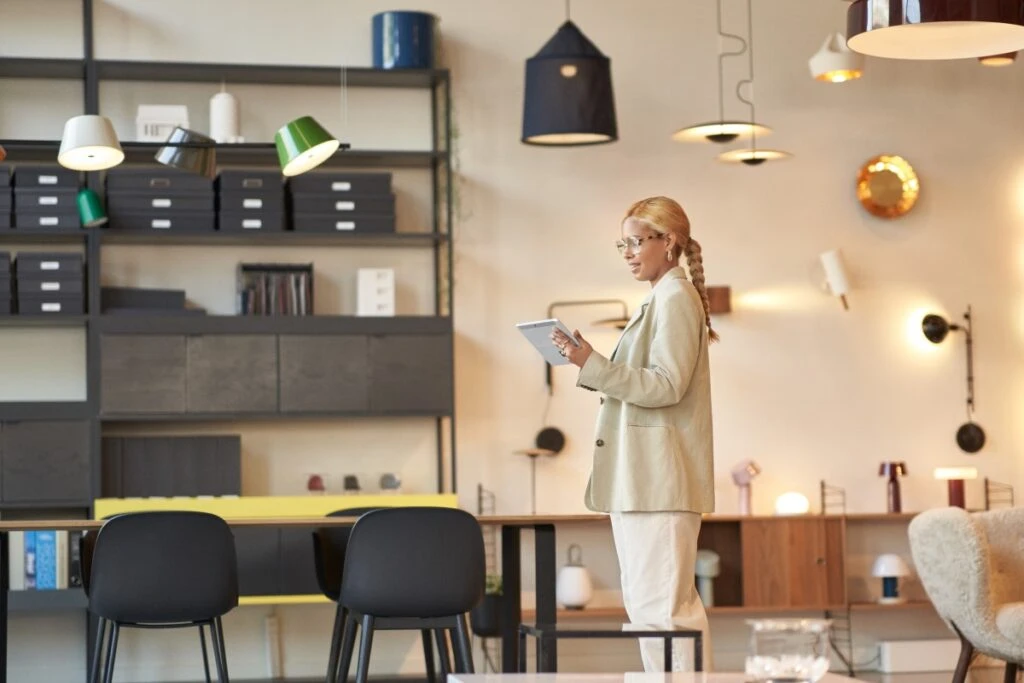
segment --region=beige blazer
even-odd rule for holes
[[[707,330],[701,298],[681,267],[674,267],[652,289],[622,333],[610,359],[594,351],[580,370],[577,385],[603,394],[596,427],[593,467],[585,496],[586,507],[595,511],[689,511],[705,513],[714,511],[713,443]]]

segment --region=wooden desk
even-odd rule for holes
[[[515,672],[518,660],[518,627],[522,620],[521,591],[521,529],[533,529],[535,537],[536,616],[537,623],[554,624],[557,620],[555,593],[556,573],[555,540],[555,524],[608,523],[608,516],[598,514],[579,514],[575,515],[481,515],[476,517],[482,526],[500,526],[502,531],[502,578],[503,582],[502,659],[504,672]],[[0,520],[0,683],[7,682],[7,654],[10,577],[9,532],[16,531],[60,530],[65,531],[87,531],[102,528],[103,520],[52,519],[48,520]],[[340,526],[355,524],[356,517],[266,517],[225,518],[231,527],[278,527],[282,528]],[[550,647],[545,653],[544,661],[537,664],[539,671],[554,671],[557,654],[555,647]]]

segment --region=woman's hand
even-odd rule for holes
[[[561,354],[565,357],[573,364],[581,368],[583,367],[593,350],[591,345],[583,338],[578,330],[573,331],[574,336],[580,346],[576,346],[571,339],[558,329],[554,329],[551,334],[551,338],[553,342],[559,349]]]

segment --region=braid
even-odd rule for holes
[[[710,304],[705,285],[705,278],[700,245],[695,239],[690,238],[682,251],[686,256],[688,268],[690,273],[692,282],[701,298],[705,314],[706,323],[708,328],[710,341],[719,341],[719,335],[712,329],[710,313]]]

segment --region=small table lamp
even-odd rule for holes
[[[751,515],[751,490],[750,486],[753,479],[762,472],[760,468],[754,461],[748,459],[740,462],[732,468],[731,473],[734,484],[739,488],[739,515]]]
[[[911,571],[905,562],[898,554],[884,554],[877,557],[873,566],[872,573],[874,577],[881,578],[883,583],[882,590],[882,595],[879,599],[879,604],[892,604],[905,602],[905,599],[899,596],[898,585],[899,578],[909,576]]]
[[[697,589],[702,602],[705,607],[714,607],[713,579],[720,575],[720,555],[714,551],[707,549],[699,549],[696,553],[695,570]]]
[[[787,492],[779,495],[775,502],[775,513],[778,515],[798,515],[807,514],[810,508],[810,504],[808,498],[799,492]]]
[[[934,469],[934,477],[939,480],[948,480],[948,505],[963,508],[965,508],[965,499],[964,480],[977,478],[978,475],[976,467],[945,467]]]
[[[887,509],[889,513],[899,513],[902,511],[901,504],[901,496],[899,480],[899,476],[906,476],[907,472],[906,464],[902,461],[898,462],[881,462],[879,470],[879,476],[888,476],[888,500]]]

